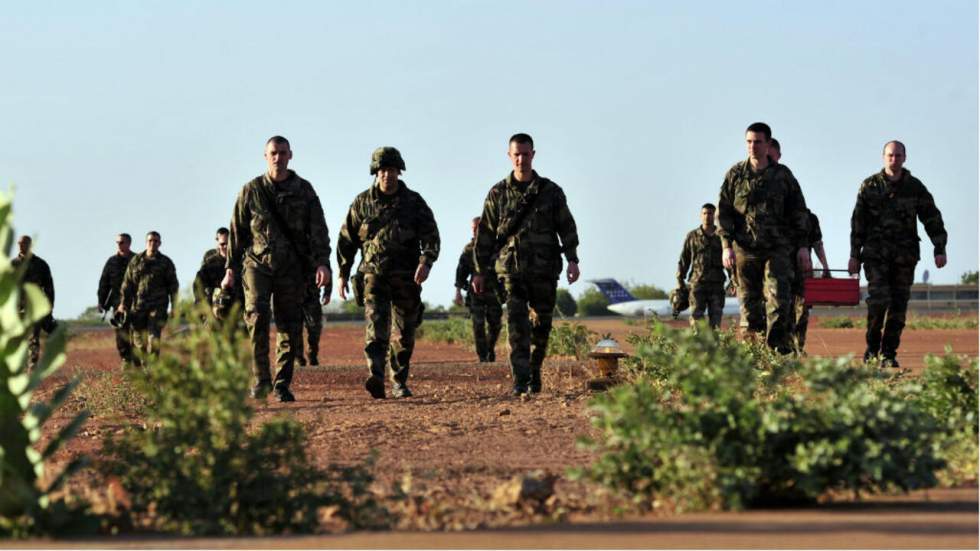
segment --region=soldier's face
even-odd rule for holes
[[[712,209],[705,209],[707,208],[701,210],[701,222],[703,227],[710,227],[714,226],[715,211]]]
[[[222,256],[227,256],[228,236],[223,234],[217,234],[216,239],[217,249]]]
[[[278,144],[271,142],[266,145],[264,157],[266,158],[269,173],[274,175],[279,174],[283,174],[287,170],[288,164],[292,157],[292,153],[289,146],[286,143]]]
[[[115,243],[117,244],[117,251],[124,255],[128,254],[130,251],[131,245],[130,241],[125,238],[121,236],[117,236]]]
[[[31,247],[31,241],[29,238],[23,237],[18,240],[18,246],[20,254],[25,255],[29,254]]]
[[[396,190],[398,184],[398,180],[401,170],[395,167],[383,167],[378,170],[377,175],[377,179],[383,192],[387,193]]]
[[[756,160],[761,160],[765,158],[769,151],[768,142],[763,132],[758,132],[750,131],[746,133],[746,146],[749,157]]]
[[[884,166],[892,172],[896,172],[901,169],[906,159],[906,155],[903,147],[897,144],[891,143],[886,146],[883,153]]]
[[[146,239],[146,250],[149,256],[154,256],[159,250],[161,243],[161,239],[153,235],[148,235]]]
[[[524,143],[511,142],[509,145],[508,154],[515,172],[526,173],[532,171],[532,164],[535,152],[530,144]]]

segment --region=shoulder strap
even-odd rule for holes
[[[498,232],[497,248],[500,249],[513,237],[519,233],[524,227],[527,216],[537,202],[543,188],[549,181],[539,178],[532,183],[521,198],[513,211],[508,216],[502,231]]]
[[[271,220],[278,228],[280,233],[284,236],[300,263],[308,270],[312,270],[311,261],[308,254],[304,253],[302,248],[298,244],[289,225],[285,223],[277,207],[276,201],[273,195],[264,184],[264,176],[253,180],[253,188],[256,192],[257,196],[265,205],[267,210],[271,216]]]

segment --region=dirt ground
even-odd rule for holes
[[[590,431],[586,405],[590,396],[582,385],[589,376],[588,363],[548,359],[543,372],[544,392],[528,401],[511,397],[508,365],[503,361],[488,365],[474,362],[475,354],[461,346],[418,342],[410,384],[415,396],[409,399],[372,401],[362,386],[367,372],[363,358],[363,326],[355,323],[331,324],[324,329],[319,356],[326,366],[299,368],[294,378],[295,403],[281,404],[270,399],[257,407],[259,419],[288,414],[308,427],[310,453],[321,463],[358,463],[376,449],[378,483],[388,488],[410,475],[416,488],[470,502],[491,496],[495,488],[512,477],[538,469],[561,476],[555,491],[560,500],[583,501],[582,485],[565,480],[566,469],[587,464],[591,454],[575,447],[576,438]],[[103,539],[93,542],[64,542],[67,547],[295,547],[562,548],[582,547],[745,548],[958,548],[978,546],[977,488],[967,488],[897,496],[876,496],[857,503],[834,503],[807,509],[671,516],[649,516],[623,520],[598,509],[575,512],[559,524],[539,524],[453,533],[403,532],[363,533],[307,538],[220,540]],[[904,367],[921,368],[923,353],[940,353],[947,344],[957,353],[978,355],[978,331],[924,330],[906,332],[899,359]],[[65,372],[88,376],[100,371],[119,369],[110,331],[88,331],[71,339]],[[863,330],[813,328],[807,348],[811,355],[860,354],[863,350]],[[104,433],[119,430],[119,420],[94,417],[69,449],[58,454],[60,462],[79,452],[96,453]],[[642,324],[628,324],[618,319],[587,320],[589,328],[599,333],[611,333],[624,344],[627,333],[642,330]],[[506,358],[506,344],[498,348],[498,358]],[[62,542],[36,542],[43,547],[59,546]]]

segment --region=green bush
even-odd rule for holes
[[[823,328],[836,329],[853,328],[857,327],[863,320],[856,320],[852,318],[840,316],[841,317],[834,317],[821,319],[819,325]]]
[[[466,318],[451,318],[444,320],[429,320],[417,328],[416,335],[417,339],[440,343],[473,345],[474,341],[471,322]]]
[[[978,320],[974,317],[957,317],[918,315],[912,314],[907,317],[905,329],[910,330],[943,330],[974,329],[978,327]],[[866,328],[867,323],[866,318],[832,317],[819,320],[820,327],[833,329],[850,328]]]
[[[936,423],[925,410],[907,398],[911,384],[884,380],[877,369],[852,365],[848,359],[817,359],[802,364],[761,355],[757,347],[740,343],[727,334],[708,331],[673,330],[659,323],[637,342],[632,381],[595,398],[592,405],[598,436],[581,442],[599,456],[595,463],[574,475],[584,476],[627,494],[642,506],[664,506],[679,510],[738,509],[759,504],[813,501],[828,491],[867,491],[898,488],[907,490],[935,485],[934,471],[944,465],[937,455]]]
[[[554,323],[549,340],[547,354],[551,356],[572,356],[580,360],[584,359],[597,341],[597,334],[589,330],[583,325],[579,323]]]
[[[79,382],[74,379],[56,390],[48,401],[32,401],[35,392],[44,381],[56,373],[65,360],[65,332],[62,326],[47,338],[39,361],[32,371],[28,371],[28,341],[34,326],[51,312],[51,306],[42,291],[35,284],[21,284],[23,271],[15,269],[8,260],[13,242],[13,229],[11,225],[12,204],[10,195],[0,195],[0,339],[2,358],[0,362],[0,536],[22,536],[92,529],[85,526],[88,520],[85,503],[71,504],[52,498],[52,494],[61,488],[68,479],[88,462],[84,457],[75,457],[56,477],[45,476],[45,463],[75,435],[87,418],[88,411],[79,412],[54,434],[41,451],[36,449],[46,425],[56,410],[62,406]]]
[[[274,419],[249,432],[253,410],[246,396],[249,384],[249,353],[236,322],[205,325],[194,322],[178,335],[176,321],[168,326],[169,334],[159,358],[150,360],[139,385],[149,401],[145,429],[132,428],[119,437],[109,436],[103,448],[108,458],[101,467],[105,475],[117,476],[130,498],[133,521],[138,525],[185,534],[267,534],[309,532],[319,528],[318,512],[326,507],[336,508],[340,517],[355,525],[375,516],[384,519],[384,514],[366,492],[366,483],[352,484],[345,480],[371,480],[367,467],[317,469],[307,455],[304,427],[291,419]],[[182,317],[197,321],[199,313]]]
[[[947,468],[938,474],[944,485],[954,485],[977,482],[980,443],[978,439],[978,360],[955,356],[948,347],[944,356],[926,356],[926,366],[919,381],[921,388],[910,397],[934,418],[940,426],[941,450],[940,456],[947,462]]]
[[[609,301],[598,289],[592,287],[587,289],[581,294],[577,300],[577,315],[584,316],[617,315],[608,309]]]
[[[638,300],[659,300],[668,298],[668,293],[662,289],[654,285],[648,284],[629,285],[628,289],[631,295]]]

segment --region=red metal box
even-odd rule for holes
[[[804,282],[804,293],[805,303],[809,305],[852,306],[860,304],[859,276],[850,276],[843,278],[807,277]],[[833,270],[837,272],[846,270]]]

